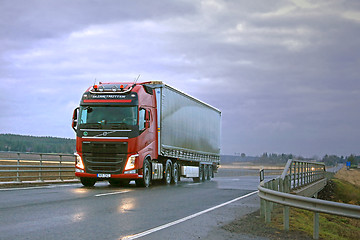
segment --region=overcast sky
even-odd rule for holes
[[[74,138],[75,134],[70,126],[73,109],[78,106],[81,95],[95,81],[131,81],[141,73],[140,81],[161,80],[182,90],[222,110],[222,154],[244,153],[250,155],[260,155],[264,152],[273,153],[291,153],[308,157],[330,154],[347,155],[360,153],[360,2],[351,0],[321,0],[317,1],[295,0],[290,1],[268,0],[253,0],[249,1],[233,0],[172,1],[162,0],[144,1],[46,0],[0,0],[0,133],[7,133]]]

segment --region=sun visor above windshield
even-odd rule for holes
[[[100,94],[102,95],[97,94],[93,94],[89,92],[87,92],[83,94],[80,105],[105,105],[103,104],[110,105],[138,105],[138,96],[136,92],[132,92],[131,94],[122,95],[114,94]]]

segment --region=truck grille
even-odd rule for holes
[[[126,161],[127,153],[127,149],[128,147],[126,142],[83,142],[82,148],[83,154],[83,158],[86,169],[86,172],[91,173],[105,173],[118,174],[122,173]]]

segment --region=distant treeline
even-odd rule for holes
[[[359,164],[360,160],[360,156],[357,156],[353,155],[347,156],[327,155],[327,154],[323,157],[321,158],[317,157],[311,158],[307,158],[300,156],[296,156],[292,154],[280,154],[272,153],[270,154],[266,153],[262,153],[264,154],[255,161],[261,162],[276,163],[286,163],[288,159],[292,159],[308,161],[309,160],[311,161],[315,160],[319,162],[323,162],[328,166],[334,166],[337,164],[341,163],[345,163],[349,160],[353,166]]]
[[[69,153],[71,154],[75,152],[75,139],[60,138],[52,137],[40,137],[9,134],[0,134],[0,151],[9,151],[47,153]],[[288,159],[307,160],[315,160],[323,162],[327,165],[335,165],[338,163],[345,163],[346,161],[350,161],[352,165],[356,165],[360,163],[360,156],[353,155],[347,156],[326,155],[321,159],[317,157],[317,159],[311,158],[305,158],[301,156],[296,156],[292,154],[284,154],[268,153],[264,152],[261,156],[247,156],[243,153],[236,155],[221,155],[221,163],[244,162],[264,163],[277,164],[281,163],[285,164]]]
[[[73,139],[62,138],[50,137],[43,137],[27,136],[11,134],[0,134],[0,151],[11,151],[26,152],[49,153],[69,153],[71,154],[75,152],[75,140]]]
[[[339,163],[346,163],[347,161],[351,162],[351,165],[356,165],[360,164],[360,156],[353,155],[347,156],[326,155],[322,158],[317,157],[311,158],[306,158],[301,156],[297,156],[292,154],[285,154],[267,153],[266,152],[259,156],[251,157],[253,156],[247,156],[243,153],[238,155],[221,155],[221,163],[242,162],[264,163],[271,164],[277,164],[281,163],[284,164],[290,159],[302,160],[307,161],[311,161],[315,160],[319,162],[324,162],[328,166],[334,166]]]

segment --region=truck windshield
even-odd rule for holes
[[[108,124],[125,124],[134,126],[137,125],[137,106],[128,106],[124,107],[116,106],[82,106],[80,109],[80,124],[97,124],[101,125]]]

